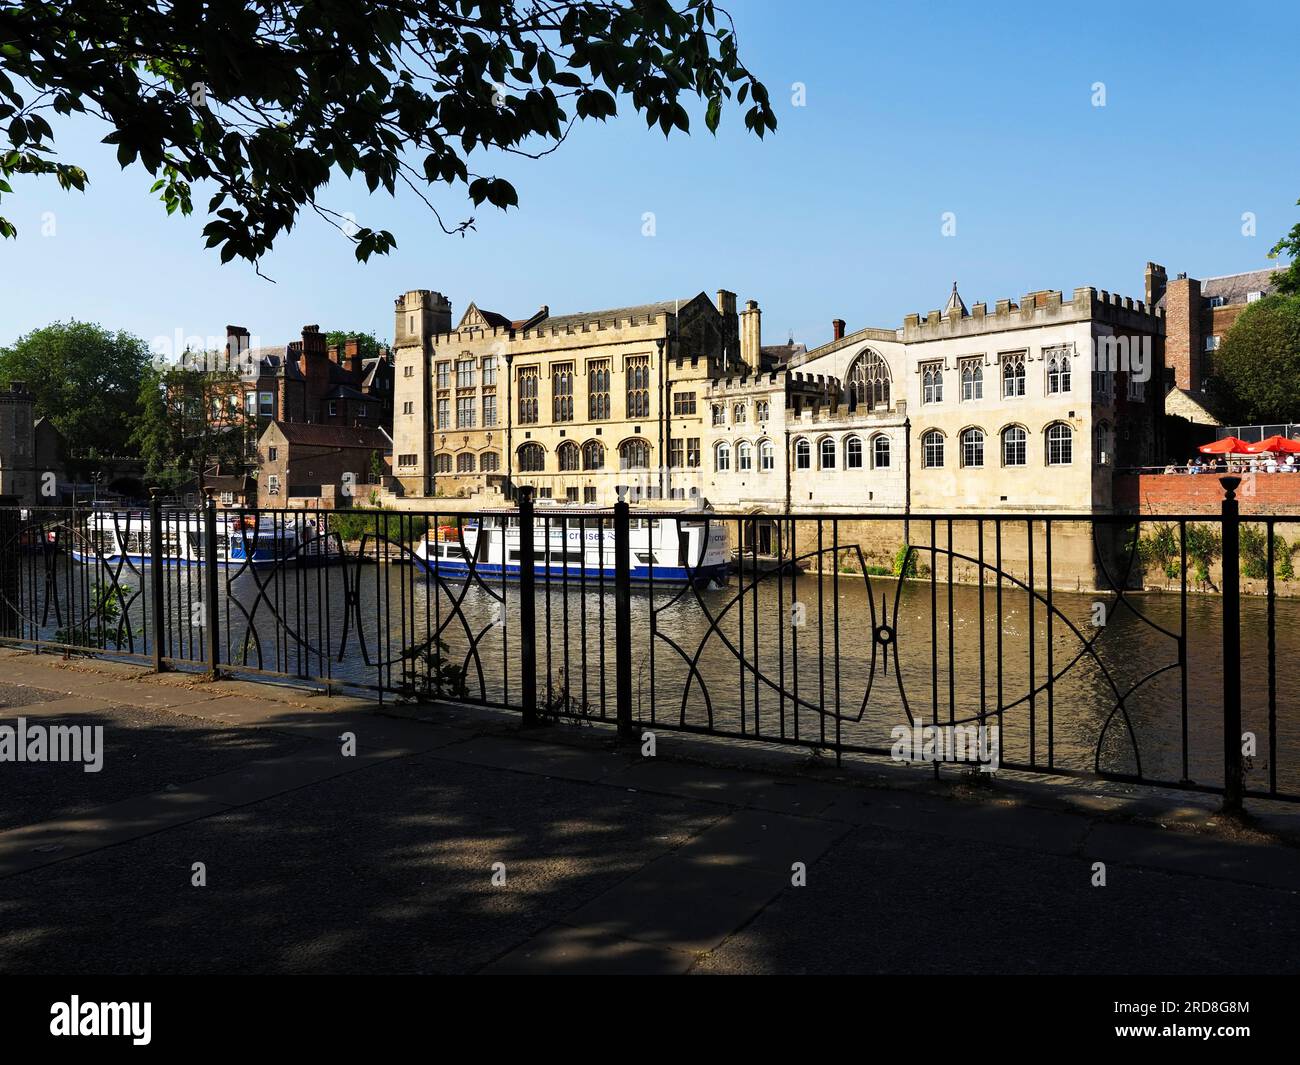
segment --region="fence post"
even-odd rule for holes
[[[212,488],[207,488],[204,506],[204,565],[205,587],[204,597],[207,662],[209,678],[215,680],[220,678],[220,637],[218,604],[219,580],[215,499]]]
[[[617,731],[621,740],[636,742],[636,729],[632,714],[631,595],[630,564],[630,508],[626,499],[627,487],[618,485],[618,499],[614,508],[616,700]]]
[[[535,538],[533,488],[521,486],[518,490],[519,510],[520,621],[520,654],[523,720],[524,727],[538,724],[537,705],[536,644],[536,609],[534,556]],[[508,563],[508,554],[503,542],[503,564]]]
[[[19,509],[22,499],[16,495],[0,495],[0,636],[11,638],[21,638],[21,616],[19,602],[22,584],[20,576],[22,551],[22,524]]]
[[[162,673],[166,668],[164,661],[166,624],[164,598],[163,524],[161,514],[161,489],[155,487],[150,490],[150,566],[152,629],[150,635],[152,646],[152,658],[154,673]]]
[[[1240,483],[1240,477],[1224,477],[1219,480],[1225,491],[1225,497],[1222,503],[1222,650],[1224,770],[1224,810],[1239,811],[1242,805],[1243,782],[1241,712],[1240,572],[1239,568],[1240,534],[1239,504],[1235,492]]]

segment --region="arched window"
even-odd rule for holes
[[[759,445],[759,466],[760,472],[767,472],[773,470],[775,466],[775,449],[771,440],[762,440]]]
[[[891,449],[889,437],[879,433],[873,440],[873,468],[889,468],[891,463]]]
[[[452,456],[448,453],[440,453],[435,456],[435,471],[438,473],[451,473],[453,468],[453,461]]]
[[[961,377],[962,401],[969,401],[982,399],[983,378],[982,365],[978,360],[970,360],[962,364]]]
[[[1047,462],[1048,466],[1067,465],[1072,463],[1072,444],[1073,434],[1071,428],[1063,423],[1056,423],[1048,427],[1046,435],[1046,446]]]
[[[598,470],[603,468],[604,464],[605,449],[599,441],[589,441],[582,447],[582,465],[584,470]]]
[[[845,443],[845,467],[851,469],[859,469],[863,467],[863,449],[862,440],[856,436],[850,436]]]
[[[1002,431],[1002,465],[1008,467],[1023,466],[1027,465],[1027,433],[1022,427],[1013,425],[1006,428]]]
[[[736,445],[737,467],[737,472],[747,472],[752,470],[753,466],[753,449],[751,444],[745,440]]]
[[[745,424],[747,412],[747,407],[744,402],[734,404],[733,409],[733,424]]]
[[[1112,463],[1112,447],[1111,430],[1109,424],[1103,421],[1097,424],[1094,429],[1094,462],[1099,465]]]
[[[853,362],[845,378],[845,387],[851,412],[861,406],[869,410],[877,406],[888,407],[890,400],[890,377],[887,365],[881,356],[873,350],[868,349],[860,354]]]
[[[811,468],[811,445],[809,441],[805,439],[800,439],[796,442],[795,449],[795,463],[796,469],[806,470]]]
[[[929,430],[922,437],[923,464],[924,468],[939,468],[944,466],[944,437],[938,430]]]
[[[821,439],[819,447],[820,469],[834,469],[836,466],[836,445],[834,439],[828,437]]]
[[[970,428],[963,431],[961,435],[961,466],[966,467],[978,468],[984,466],[984,432],[978,428]]]
[[[715,468],[717,472],[729,472],[731,468],[731,455],[732,451],[730,443],[723,442],[718,444],[715,450]]]
[[[520,472],[542,472],[545,467],[545,452],[542,446],[536,443],[526,443],[519,448],[518,455]]]
[[[1026,377],[1024,352],[1005,354],[1001,356],[1002,368],[1003,396],[1007,398],[1022,397],[1026,394],[1025,387]]]
[[[1069,355],[1065,352],[1056,352],[1049,358],[1047,376],[1049,394],[1065,393],[1071,391],[1071,372]]]
[[[474,453],[470,452],[465,452],[458,455],[456,460],[457,470],[458,473],[471,473],[475,472],[476,464],[476,457]]]
[[[620,469],[648,469],[650,464],[649,455],[649,445],[646,441],[638,439],[631,439],[624,442],[619,448],[620,460]]]
[[[943,369],[941,363],[931,363],[922,367],[922,402],[927,404],[943,402]]]
[[[485,452],[479,458],[480,471],[484,473],[497,472],[500,470],[500,455],[496,452]]]
[[[580,454],[578,446],[571,441],[564,441],[557,449],[558,469],[563,472],[577,471],[580,467]]]

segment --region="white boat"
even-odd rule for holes
[[[629,520],[630,578],[636,582],[693,583],[726,582],[729,566],[726,529],[703,511],[699,518],[634,516]],[[609,511],[538,504],[535,511],[534,572],[537,580],[604,581],[612,588],[615,575],[615,532]],[[516,512],[496,514],[488,512],[461,521],[460,528],[444,525],[432,529],[413,551],[418,564],[443,577],[462,577],[468,575],[472,558],[475,572],[484,579],[518,580],[521,572],[519,519]]]
[[[298,547],[298,537],[292,526],[276,523],[270,516],[219,512],[216,518],[217,565],[265,567],[293,557]],[[153,557],[150,530],[150,516],[147,512],[101,511],[88,516],[82,533],[74,539],[71,552],[74,560],[85,563],[98,561],[113,564],[121,560],[137,565],[150,565]],[[202,565],[205,517],[197,511],[164,511],[162,518],[162,562],[170,566]]]

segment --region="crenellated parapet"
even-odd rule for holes
[[[997,300],[991,314],[986,303],[975,303],[965,315],[956,307],[946,311],[932,310],[924,315],[914,313],[905,316],[902,333],[904,342],[916,342],[968,336],[1070,322],[1099,321],[1123,330],[1136,330],[1160,334],[1164,329],[1163,309],[1148,307],[1143,301],[1089,287],[1074,288],[1071,299],[1065,300],[1060,290],[1042,290],[1026,294],[1018,303],[1010,299]]]

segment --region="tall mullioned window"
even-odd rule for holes
[[[922,436],[923,464],[925,468],[939,468],[944,466],[944,436],[936,430],[930,430]]]
[[[873,467],[878,469],[889,468],[891,463],[890,441],[887,436],[880,434],[873,439]]]
[[[620,464],[620,469],[648,469],[650,464],[649,445],[644,440],[632,439],[623,443],[619,448]]]
[[[585,470],[598,470],[604,468],[605,448],[599,441],[590,441],[582,447],[582,465]]]
[[[519,448],[518,455],[518,469],[522,472],[541,472],[545,465],[545,453],[541,445],[534,443],[526,443]]]
[[[870,410],[878,406],[888,407],[890,402],[890,376],[886,363],[877,352],[867,349],[853,362],[845,379],[845,387],[848,394],[850,410],[855,410],[860,407]]]
[[[450,400],[446,398],[442,398],[437,401],[436,413],[437,411],[437,428],[444,429],[451,427],[451,421]]]
[[[588,363],[588,420],[603,420],[612,417],[609,392],[610,386],[610,360],[600,360]]]
[[[1047,465],[1067,465],[1072,463],[1072,451],[1073,433],[1070,427],[1063,423],[1056,423],[1048,428],[1046,436]]]
[[[1071,375],[1070,358],[1068,352],[1064,350],[1056,350],[1048,353],[1047,374],[1048,394],[1054,394],[1067,393],[1071,391]]]
[[[563,363],[552,366],[552,385],[553,421],[558,422],[574,421],[574,368],[572,363]]]
[[[1010,467],[1026,466],[1027,461],[1027,434],[1025,429],[1019,426],[1010,426],[1003,430],[1002,437],[1003,466]]]
[[[475,361],[471,358],[457,360],[456,367],[456,385],[457,389],[472,388],[475,384]]]
[[[627,358],[625,365],[626,385],[626,417],[631,418],[639,418],[648,417],[650,412],[650,356],[632,356]]]
[[[982,430],[977,428],[971,428],[964,431],[961,435],[961,463],[963,467],[972,468],[981,468],[984,464],[984,434]]]
[[[538,366],[520,368],[518,379],[518,416],[521,424],[534,424],[538,422],[538,399],[540,372]]]
[[[476,403],[474,395],[457,397],[457,428],[474,428],[476,423]]]
[[[484,394],[482,401],[483,411],[483,426],[488,427],[497,425],[497,398],[495,393]]]
[[[922,403],[929,404],[943,402],[943,382],[942,365],[938,363],[933,363],[922,366]]]
[[[481,380],[483,386],[495,386],[496,382],[496,356],[486,356],[482,359],[481,366],[481,371],[482,375]]]
[[[962,393],[961,397],[963,401],[970,401],[982,399],[983,391],[983,381],[982,362],[978,360],[968,360],[961,363],[961,381]]]
[[[1002,393],[1004,398],[1024,397],[1026,393],[1026,383],[1025,352],[1002,354],[1001,359]]]
[[[560,472],[571,472],[580,470],[580,451],[578,445],[570,441],[564,441],[557,449],[557,457]]]

